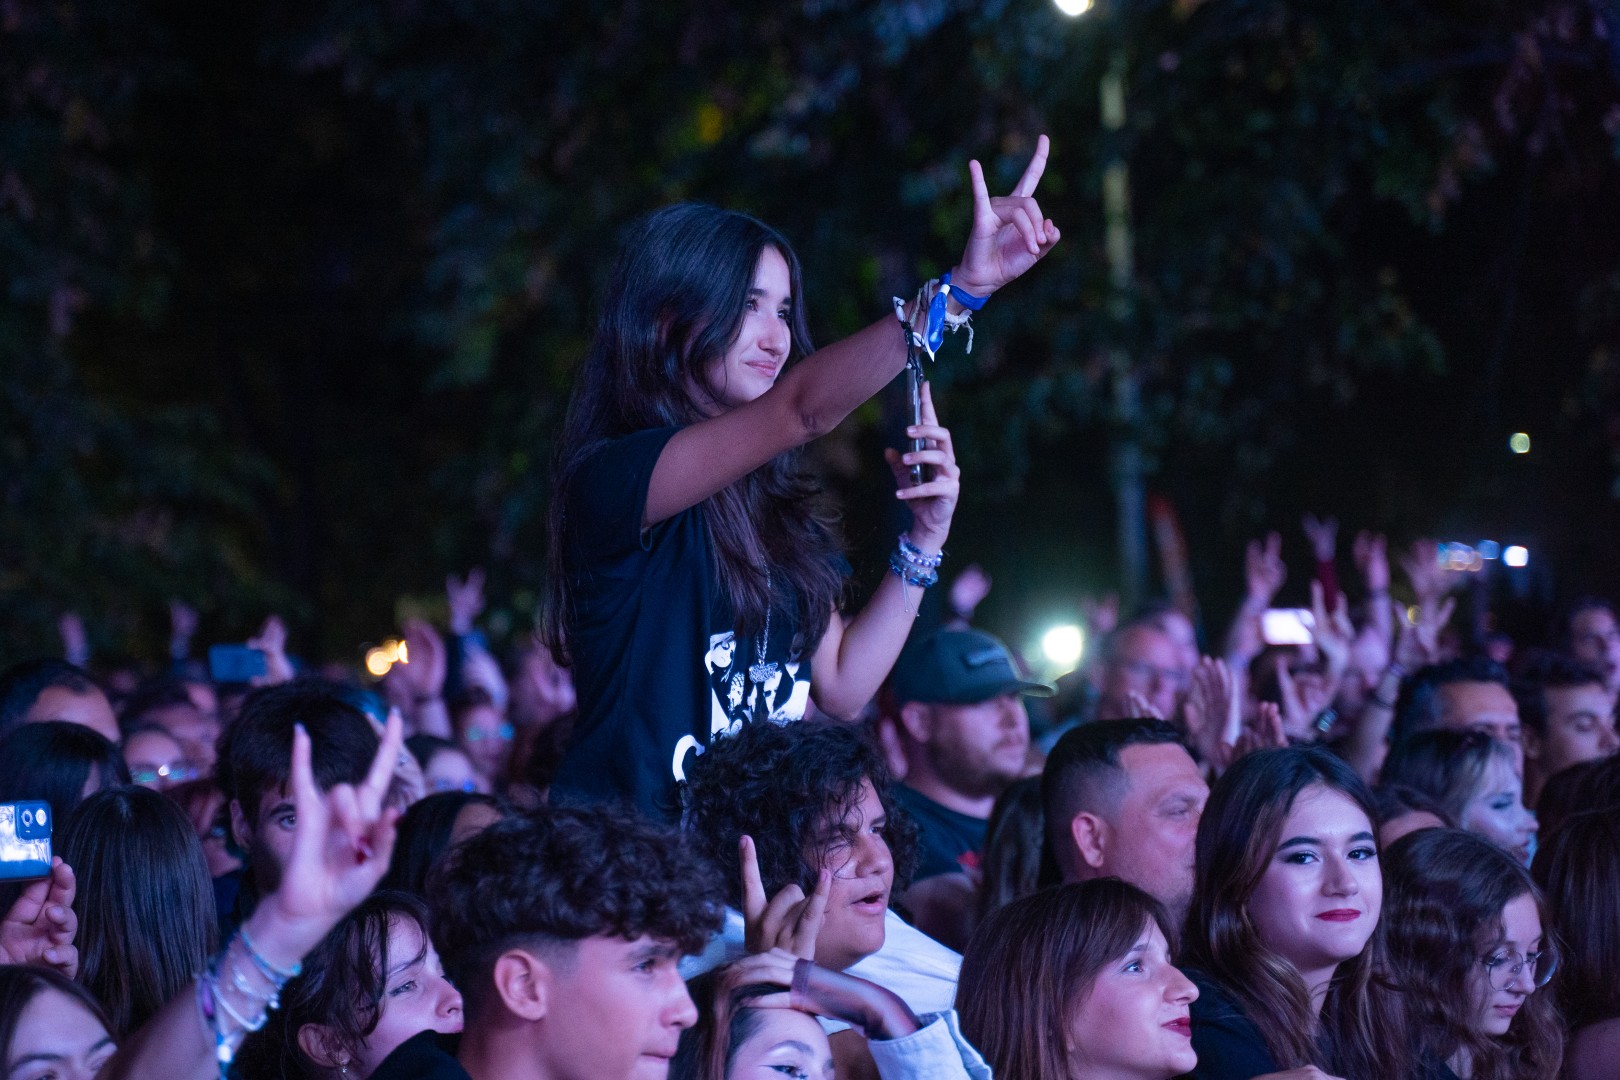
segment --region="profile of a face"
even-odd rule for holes
[[[1511,756],[1505,753],[1493,753],[1483,771],[1479,782],[1459,815],[1459,825],[1468,831],[1484,837],[1513,854],[1520,863],[1528,865],[1531,854],[1531,842],[1537,831],[1537,819],[1523,806],[1522,783]]]
[[[60,990],[45,986],[23,1008],[4,1056],[6,1080],[91,1080],[114,1053],[115,1046],[109,1034],[96,1017],[78,1001]]]
[[[1072,1066],[1071,1080],[1111,1078],[1158,1080],[1191,1072],[1198,1062],[1191,1041],[1190,1003],[1199,996],[1196,987],[1171,962],[1168,942],[1157,924],[1149,919],[1133,947],[1104,966],[1071,1013],[1067,1049]]]

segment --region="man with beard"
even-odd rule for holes
[[[976,867],[994,800],[1028,769],[1030,726],[1022,695],[1051,696],[1053,687],[1021,677],[1006,646],[988,634],[970,630],[940,630],[916,642],[902,654],[892,675],[893,710],[906,772],[896,797],[920,826],[919,858],[915,881]]]

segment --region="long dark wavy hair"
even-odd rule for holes
[[[1501,932],[1503,910],[1509,902],[1527,894],[1534,898],[1544,931],[1544,948],[1555,948],[1546,902],[1523,866],[1491,842],[1462,830],[1428,829],[1409,834],[1390,846],[1386,861],[1386,917],[1390,957],[1408,1009],[1410,1038],[1425,1061],[1445,1062],[1462,1049],[1471,1055],[1473,1080],[1524,1080],[1558,1076],[1562,1061],[1565,1032],[1552,994],[1543,989],[1529,995],[1504,1036],[1488,1036],[1475,1030],[1478,1009],[1470,985],[1482,957],[1492,949]]]
[[[1140,889],[1111,877],[1049,888],[1012,901],[990,913],[976,930],[963,956],[955,1002],[964,1036],[983,1054],[998,1080],[1047,1080],[1075,1075],[1068,1043],[1072,1018],[1106,964],[1129,953],[1150,923],[1156,923],[1174,948],[1175,933],[1163,906]]]
[[[1620,1017],[1620,981],[1615,974],[1620,968],[1620,812],[1612,808],[1573,815],[1538,848],[1531,873],[1542,890],[1560,938],[1567,946],[1551,985],[1571,1030],[1605,1019]]]
[[[398,891],[384,890],[372,894],[334,926],[303,962],[303,972],[281,991],[281,1008],[272,1011],[264,1028],[248,1037],[238,1057],[239,1071],[245,1080],[315,1080],[329,1072],[307,1056],[297,1038],[305,1023],[326,1026],[331,1051],[344,1050],[351,1057],[358,1057],[381,1020],[389,971],[421,960],[426,954],[429,935],[427,906],[421,898]],[[423,942],[414,957],[390,956],[388,945],[391,923],[413,923]]]
[[[1197,829],[1194,891],[1182,938],[1184,963],[1200,968],[1237,999],[1260,1032],[1273,1059],[1282,1070],[1314,1064],[1336,1075],[1361,1078],[1404,1078],[1408,1072],[1400,1035],[1402,1014],[1388,978],[1384,940],[1387,910],[1361,954],[1338,965],[1318,1019],[1307,986],[1293,965],[1266,945],[1250,916],[1248,905],[1276,851],[1287,816],[1301,792],[1318,785],[1349,797],[1374,825],[1379,820],[1371,792],[1350,766],[1324,748],[1289,748],[1256,751],[1240,759],[1215,783]]]
[[[547,605],[542,636],[560,662],[567,662],[566,630],[572,616],[570,572],[565,558],[570,488],[580,466],[607,441],[644,430],[689,425],[709,416],[702,402],[710,363],[722,358],[739,333],[758,260],[767,245],[776,249],[788,265],[792,290],[790,363],[812,351],[804,303],[801,267],[794,250],[778,232],[751,216],[698,203],[681,203],[650,213],[630,228],[607,286],[593,344],[579,373],[554,459]],[[711,541],[718,582],[732,604],[739,634],[757,633],[774,598],[779,608],[788,589],[799,612],[798,648],[812,652],[843,589],[836,521],[822,503],[820,484],[800,467],[799,453],[790,450],[701,503]]]

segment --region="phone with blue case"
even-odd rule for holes
[[[48,803],[41,801],[0,802],[0,880],[17,881],[43,878],[49,875],[52,861],[52,812]]]

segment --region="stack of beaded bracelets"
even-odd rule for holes
[[[939,581],[938,570],[944,560],[943,552],[928,555],[915,545],[905,532],[898,537],[898,548],[890,557],[890,569],[906,583],[926,589]]]
[[[246,1035],[263,1027],[271,1011],[279,1006],[281,989],[301,972],[301,964],[295,963],[290,970],[279,968],[261,955],[244,926],[227,944],[207,971],[197,981],[198,1006],[206,1023],[214,1035],[217,1060],[222,1080],[228,1076],[237,1048]],[[239,960],[244,952],[249,962],[246,972]],[[231,1004],[233,992],[243,1007]]]

